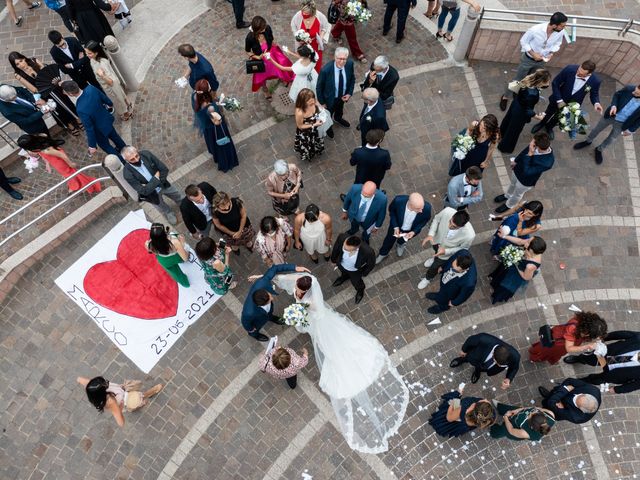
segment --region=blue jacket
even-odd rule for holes
[[[215,75],[213,67],[207,59],[200,53],[196,51],[196,53],[198,60],[195,64],[190,62],[188,63],[190,70],[188,81],[192,89],[195,89],[195,85],[197,81],[204,78],[208,81],[212,91],[217,91],[219,87],[219,83]]]
[[[600,79],[594,74],[592,74],[582,88],[578,90],[575,94],[572,94],[574,81],[579,65],[568,65],[561,70],[552,82],[552,88],[553,92],[549,99],[549,102],[557,102],[562,100],[566,103],[573,101],[582,103],[587,93],[589,93],[591,103],[595,105],[600,102],[599,95],[599,91],[601,83]],[[586,91],[589,87],[589,92]]]
[[[356,170],[354,184],[363,184],[367,181],[373,181],[379,189],[384,178],[386,171],[390,169],[392,164],[389,151],[379,147],[374,149],[365,147],[359,147],[354,150],[351,155],[350,162],[351,166],[356,166]]]
[[[514,173],[518,181],[525,186],[532,187],[536,184],[543,172],[551,169],[554,163],[554,155],[552,150],[550,153],[545,154],[529,156],[528,151],[529,147],[527,145],[515,159]]]
[[[440,290],[435,294],[437,298],[436,301],[439,305],[446,306],[450,303],[455,306],[462,305],[473,293],[477,283],[477,270],[475,261],[473,261],[466,274],[460,277],[455,278],[444,284],[441,275]],[[462,255],[471,255],[468,250],[462,249],[450,257],[442,267],[442,274],[450,270],[455,259]]]
[[[359,119],[360,132],[362,145],[366,146],[366,135],[369,130],[376,129],[381,129],[386,132],[390,129],[386,119],[386,112],[382,100],[378,100],[374,107],[365,115],[365,111],[367,107],[366,103],[362,108]]]
[[[375,193],[370,207],[364,220],[361,224],[365,230],[375,224],[376,228],[381,228],[386,214],[387,198],[383,192],[378,189]],[[354,221],[356,220],[361,198],[362,184],[354,184],[344,198],[343,210],[346,211],[350,220]]]
[[[84,125],[87,138],[88,147],[96,148],[96,132],[100,132],[103,136],[107,136],[113,128],[114,118],[112,114],[105,108],[105,105],[112,106],[112,101],[101,91],[91,85],[87,85],[77,100],[76,107],[77,113]]]
[[[632,98],[632,93],[635,89],[635,85],[628,85],[623,88],[615,92],[612,99],[611,106],[608,107],[604,114],[605,118],[610,118],[610,111],[612,106],[616,106],[617,112],[620,112],[624,107]],[[623,124],[622,129],[634,132],[640,127],[640,107],[633,114],[629,116]]]
[[[317,82],[316,88],[317,98],[320,104],[325,105],[330,110],[332,110],[334,106],[336,96],[335,73],[334,75],[335,61],[331,61],[322,67]],[[346,77],[345,94],[353,95],[355,83],[354,65],[352,60],[347,60],[344,70],[345,70]]]
[[[479,195],[472,196],[472,195],[465,197],[464,180],[467,173],[462,173],[462,174],[452,177],[448,184],[447,193],[447,197],[445,200],[445,206],[449,206],[456,208],[480,202],[483,198],[482,180],[476,187],[472,187],[471,193],[479,192]],[[462,201],[458,200],[462,197]]]
[[[279,265],[274,265],[268,269],[266,273],[252,285],[245,300],[241,316],[241,321],[243,328],[249,332],[255,329],[260,330],[269,319],[269,315],[273,312],[273,304],[272,302],[269,314],[261,307],[257,306],[253,300],[252,296],[255,291],[262,289],[266,290],[273,295],[277,295],[273,288],[271,282],[278,273],[294,272],[296,267],[294,264],[281,264]]]
[[[390,223],[389,227],[392,231],[396,228],[401,228],[404,220],[405,209],[409,199],[409,195],[398,195],[393,199],[388,208],[390,216]],[[422,213],[417,214],[410,229],[417,236],[430,220],[431,214],[431,206],[426,200]]]
[[[8,120],[16,125],[25,132],[29,134],[48,133],[48,130],[44,122],[42,113],[35,106],[32,108],[22,104],[0,101],[0,113]],[[26,88],[20,87],[14,87],[18,97],[31,103],[34,104],[35,100],[32,94]]]

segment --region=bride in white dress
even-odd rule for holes
[[[308,304],[308,317],[309,327],[297,329],[311,336],[316,360],[320,373],[319,388],[330,397],[340,428],[347,442],[352,449],[367,453],[380,453],[389,450],[388,438],[397,433],[405,414],[409,399],[409,391],[381,343],[376,338],[325,303],[319,283],[315,277],[305,274],[279,275],[275,280],[276,285],[293,295],[296,302]]]
[[[317,60],[316,54],[310,46],[302,45],[297,50],[297,54],[288,50],[283,46],[282,50],[291,57],[296,57],[299,59],[290,67],[281,65],[272,58],[270,58],[271,62],[279,69],[285,71],[293,71],[295,77],[289,92],[289,96],[294,103],[300,91],[305,88],[311,89],[315,95],[316,91],[316,86],[318,75],[314,68]]]

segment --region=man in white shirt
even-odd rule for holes
[[[356,236],[343,233],[337,237],[331,255],[331,261],[339,270],[341,275],[333,282],[332,286],[336,287],[342,285],[346,280],[350,280],[356,290],[355,303],[357,304],[363,299],[365,288],[363,277],[368,275],[375,266],[375,254],[372,248]]]
[[[537,24],[526,31],[520,40],[521,50],[521,60],[516,73],[514,80],[520,80],[530,73],[530,71],[541,68],[552,58],[553,54],[559,50],[564,36],[564,29],[568,20],[567,16],[560,12],[555,12],[551,17],[548,23]],[[500,108],[503,112],[507,109],[508,99],[512,93],[507,87],[500,100]]]
[[[214,197],[217,192],[215,188],[207,182],[203,182],[197,185],[191,184],[186,187],[185,192],[185,198],[181,200],[180,209],[184,223],[194,239],[199,240],[209,235],[212,225],[212,206]]]

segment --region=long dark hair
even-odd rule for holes
[[[526,209],[531,211],[534,215],[532,218],[523,222],[523,227],[527,228],[531,227],[540,221],[541,216],[543,212],[543,204],[539,201],[534,200],[525,203],[522,207],[523,210]]]
[[[306,225],[307,220],[308,221],[312,223],[318,221],[320,212],[319,207],[318,207],[314,204],[309,204],[305,209],[304,215],[305,221],[304,219],[303,225]]]
[[[85,388],[89,402],[99,411],[103,413],[107,400],[109,382],[99,375],[90,380]]]
[[[168,227],[166,227],[160,223],[153,223],[150,230],[150,250],[155,253],[166,255],[170,254],[174,249],[168,234]]]
[[[24,73],[16,64],[16,60],[25,60],[30,67],[34,69],[37,73],[40,69],[38,64],[34,58],[29,58],[18,52],[13,51],[8,54],[8,59],[15,73],[18,74]]]
[[[44,150],[49,147],[59,149],[59,146],[65,143],[63,140],[58,140],[51,138],[38,135],[24,134],[19,137],[17,141],[18,145],[22,148],[28,151],[38,152],[39,151]]]
[[[85,49],[86,49],[96,54],[97,58],[103,58],[108,59],[107,55],[102,46],[97,42],[93,40],[89,40],[85,45]]]
[[[478,138],[480,134],[480,123],[484,123],[488,138],[490,139],[490,143],[495,144],[500,140],[500,133],[499,124],[497,119],[495,115],[491,114],[488,114],[483,117],[480,120],[477,124],[472,130],[471,135],[474,139]]]

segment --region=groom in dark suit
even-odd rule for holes
[[[355,82],[354,66],[353,61],[349,59],[349,50],[344,47],[339,47],[335,49],[334,57],[334,61],[330,62],[323,66],[318,77],[316,88],[318,102],[330,111],[333,115],[334,121],[345,128],[350,128],[350,123],[343,119],[344,104],[349,101],[353,93]],[[332,127],[327,130],[327,135],[331,138],[335,137]]]
[[[359,122],[357,129],[360,130],[362,147],[366,146],[366,136],[367,132],[373,129],[380,129],[386,132],[389,128],[386,118],[386,111],[383,104],[379,99],[379,92],[374,88],[367,88],[362,93],[362,98],[364,102],[364,105],[360,113]]]
[[[368,130],[366,137],[366,145],[355,149],[351,154],[350,165],[356,166],[355,179],[353,184],[363,184],[368,181],[374,182],[378,188],[381,188],[381,183],[384,178],[386,171],[390,169],[392,164],[389,151],[379,146],[384,136],[383,130],[378,129]],[[341,200],[344,200],[344,194],[341,194]]]
[[[268,341],[270,337],[260,333],[260,329],[269,321],[282,325],[284,325],[283,319],[273,314],[274,308],[273,301],[276,294],[271,282],[277,274],[291,272],[310,272],[306,268],[297,266],[293,264],[280,264],[271,266],[263,276],[250,276],[249,280],[256,280],[250,289],[244,303],[241,318],[242,325],[249,335],[259,341],[264,342]]]
[[[368,275],[375,266],[375,254],[372,248],[361,240],[358,236],[342,233],[337,238],[334,244],[331,256],[331,262],[338,267],[341,276],[334,281],[332,286],[341,286],[348,278],[356,290],[355,303],[359,304],[364,295],[365,287],[363,277]]]
[[[368,244],[370,235],[382,227],[386,213],[387,202],[387,198],[383,192],[376,188],[376,183],[369,181],[363,184],[354,184],[344,198],[342,220],[350,220],[351,224],[351,229],[346,233],[353,235],[357,233],[361,226],[363,230],[362,237],[364,242]]]
[[[553,129],[558,123],[557,112],[562,108],[571,102],[576,102],[581,105],[588,92],[590,100],[598,113],[602,114],[603,110],[599,97],[599,92],[601,81],[594,73],[596,65],[593,61],[588,60],[579,65],[569,65],[563,68],[556,77],[552,80],[552,88],[553,92],[549,99],[549,103],[545,113],[544,119],[534,126],[531,131],[533,133],[545,128],[551,139],[554,139]]]

